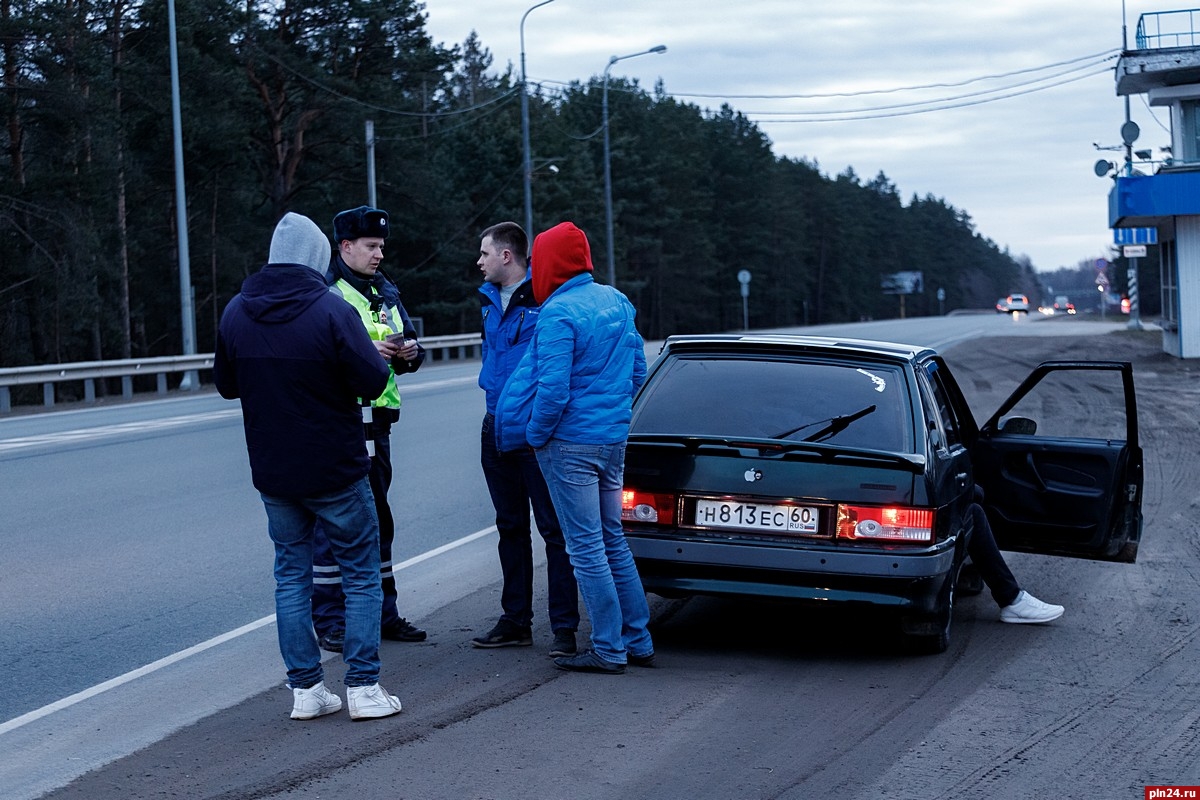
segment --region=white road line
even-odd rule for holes
[[[43,445],[51,445],[84,442],[130,433],[137,433],[225,419],[241,415],[240,407],[210,412],[150,420],[146,420],[91,428],[76,429],[49,434],[13,438],[0,441],[0,453]]]
[[[71,430],[48,434],[0,439],[0,454],[32,447],[69,444],[92,441],[127,434],[179,427],[231,418],[242,415],[240,405],[216,411]],[[418,394],[424,391],[476,383],[477,376],[470,375],[461,377],[415,382],[403,388],[405,393]]]
[[[0,724],[0,736],[105,692],[130,682],[275,622],[276,616],[272,614],[228,632],[91,687]],[[393,567],[393,572],[413,566],[472,542],[497,531],[493,525],[408,559]]]

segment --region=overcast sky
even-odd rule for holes
[[[738,4],[685,0],[555,0],[530,12],[523,27],[528,80],[555,87],[601,75],[611,56],[632,54],[663,43],[668,52],[621,60],[609,75],[636,80],[649,91],[660,78],[668,95],[712,110],[726,102],[755,121],[771,140],[774,155],[813,160],[831,178],[850,166],[865,182],[881,171],[896,185],[905,204],[915,195],[938,197],[971,216],[979,233],[1045,271],[1109,255],[1112,235],[1107,226],[1107,198],[1112,182],[1093,173],[1097,159],[1122,160],[1123,152],[1099,150],[1093,145],[1120,146],[1126,101],[1116,96],[1113,72],[1125,25],[1131,48],[1140,14],[1193,7],[1132,0],[1001,0],[997,2],[862,0],[743,0]],[[500,72],[510,63],[520,73],[520,19],[538,0],[426,0],[427,26],[435,42],[454,46],[476,31]],[[1134,149],[1150,149],[1157,160],[1169,140],[1167,110],[1149,109],[1140,95],[1131,99],[1131,115],[1142,131]]]

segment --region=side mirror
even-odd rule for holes
[[[1037,424],[1034,420],[1023,417],[1011,417],[1003,422],[1000,428],[1000,433],[1012,435],[1024,435],[1031,436],[1036,434]]]

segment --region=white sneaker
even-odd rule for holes
[[[350,717],[355,720],[369,719],[386,717],[399,713],[402,709],[401,703],[398,697],[389,694],[379,683],[367,686],[353,687],[348,688],[348,700]]]
[[[291,719],[306,720],[328,714],[335,713],[342,708],[342,700],[338,695],[329,691],[322,681],[314,686],[306,689],[293,688],[294,703],[291,715]]]
[[[1060,618],[1064,612],[1063,606],[1044,603],[1022,589],[1013,603],[1001,609],[1000,614],[1000,621],[1007,623],[1044,623]]]

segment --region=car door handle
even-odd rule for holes
[[[961,473],[957,473],[955,476],[956,484],[958,488],[965,488],[968,484],[969,475],[965,472]]]
[[[1026,462],[1038,490],[1042,492],[1048,491],[1048,487],[1040,475],[1036,467],[1032,453],[1026,453]]]

